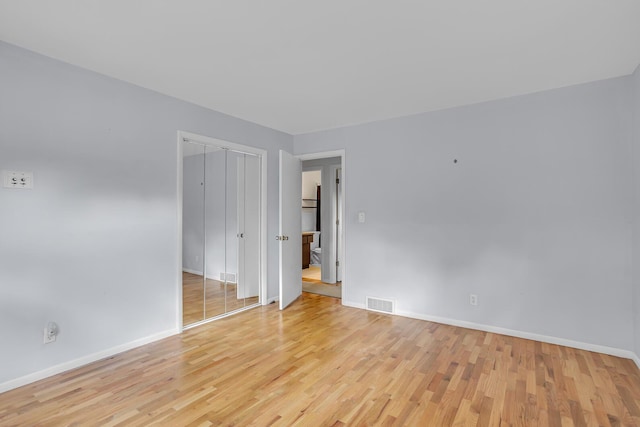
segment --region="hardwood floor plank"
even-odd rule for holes
[[[341,306],[339,300],[306,293],[283,313],[274,305],[264,306],[185,331],[180,334],[0,395],[0,426],[47,426],[70,425],[143,426],[149,425],[212,426],[242,425],[247,426],[335,426],[368,425],[391,426],[640,426],[640,372],[632,361],[590,352],[462,328],[370,312]]]

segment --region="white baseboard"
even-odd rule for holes
[[[279,296],[274,296],[276,297],[267,298],[265,302],[264,301],[264,305],[269,305],[267,304],[275,303],[279,301]]]
[[[586,343],[560,338],[487,325],[436,316],[432,316],[408,312],[397,312],[395,315],[449,325],[527,339],[559,345],[631,359],[640,368],[640,358],[635,352],[610,347]],[[178,334],[180,330],[176,328],[152,335],[127,343],[98,352],[2,383],[0,383],[0,394],[8,391],[46,378],[117,354],[147,344]],[[365,304],[358,303],[342,300],[342,305],[365,310]],[[265,305],[279,301],[278,296],[266,299]]]
[[[640,359],[636,353],[633,353],[633,355],[632,359],[638,367],[640,370]]]
[[[633,360],[640,369],[640,357],[631,351],[605,346],[587,343],[561,338],[539,334],[526,332],[461,320],[402,311],[397,311],[395,315],[422,320],[449,325],[504,335],[527,339],[579,349],[601,353]],[[356,303],[343,300],[343,305],[356,308],[365,309],[365,304]]]
[[[634,359],[635,355],[632,351],[594,344],[581,342],[557,337],[527,332],[466,321],[435,316],[426,315],[408,312],[397,312],[396,314],[401,316],[423,320],[477,330],[504,335],[527,339],[579,349],[601,353],[630,359]]]
[[[366,309],[366,305],[365,304],[357,303],[349,301],[344,301],[346,300],[342,299],[342,305],[354,308],[362,309]]]
[[[155,334],[136,340],[101,351],[73,360],[44,369],[0,384],[0,393],[2,393],[46,378],[67,371],[80,367],[99,360],[104,359],[134,348],[160,340],[180,333],[179,329],[176,328]]]

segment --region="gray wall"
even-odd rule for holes
[[[177,328],[176,280],[178,273],[177,244],[177,130],[183,130],[268,150],[268,236],[277,235],[278,149],[292,150],[293,137],[38,55],[0,42],[0,169],[33,171],[35,190],[0,190],[0,335],[3,344],[0,353],[0,383],[150,336]],[[268,297],[278,295],[277,241],[268,239]],[[43,345],[43,328],[49,320],[57,321],[61,330],[57,343]]]
[[[265,128],[96,74],[0,42],[0,169],[34,171],[34,191],[0,190],[0,378],[3,382],[176,328],[177,229],[176,216],[176,130],[184,130],[268,150],[268,236],[277,235],[278,149],[295,149],[298,154],[346,148],[346,267],[344,302],[361,305],[367,295],[395,298],[402,313],[445,317],[632,350],[635,302],[636,352],[640,354],[639,275],[632,275],[632,232],[639,230],[640,182],[636,173],[635,199],[632,163],[640,161],[638,148],[632,157],[631,142],[640,148],[638,107],[632,123],[632,105],[640,103],[640,76],[615,79],[505,100],[295,137]],[[268,238],[268,297],[276,297],[278,287],[277,242]],[[59,322],[61,333],[56,344],[42,345],[42,329],[49,319]],[[480,295],[477,308],[467,304],[470,292]],[[360,210],[367,212],[367,223],[358,224],[355,216]]]
[[[395,299],[400,313],[425,317],[435,316],[633,351],[632,271],[631,266],[632,173],[630,113],[631,109],[630,79],[626,77],[475,105],[293,137],[295,154],[345,149],[346,251],[343,302],[363,306],[366,295]],[[479,306],[469,305],[470,292],[479,295]],[[366,211],[366,223],[357,223],[357,211]]]
[[[635,336],[635,353],[640,359],[640,65],[631,77],[632,92],[633,98],[633,138],[634,154],[633,158],[634,170],[634,202],[633,225],[634,229],[633,238],[633,264],[634,268],[633,283],[634,318]]]

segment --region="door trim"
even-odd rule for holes
[[[177,312],[176,325],[180,331],[185,329],[183,324],[182,266],[182,229],[183,215],[182,211],[183,197],[183,141],[187,140],[205,145],[214,146],[256,155],[260,156],[261,177],[260,190],[260,249],[259,296],[261,305],[267,305],[267,159],[267,151],[262,149],[215,138],[177,130],[177,182],[176,186],[177,196],[177,223],[176,300]]]

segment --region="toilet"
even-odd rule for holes
[[[320,239],[320,231],[314,231],[314,236],[313,241],[311,244],[311,260],[310,260],[312,265],[320,266],[321,262],[321,248],[319,247]]]
[[[319,266],[321,263],[321,249],[322,248],[318,247],[311,251],[311,264]]]

